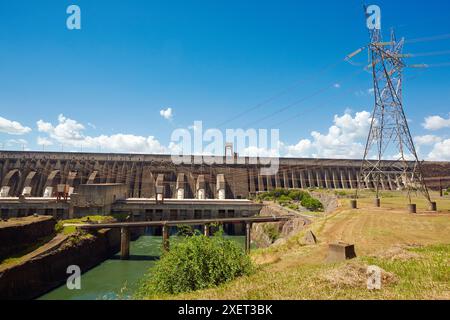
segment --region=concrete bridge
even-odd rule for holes
[[[120,250],[121,259],[129,259],[130,253],[130,229],[146,227],[162,227],[163,247],[164,252],[169,250],[169,228],[182,225],[197,226],[202,226],[204,236],[209,236],[211,225],[224,224],[245,224],[245,249],[246,253],[250,253],[251,235],[252,224],[259,223],[269,223],[287,221],[293,218],[294,216],[276,216],[272,217],[259,217],[237,218],[228,218],[206,219],[188,220],[141,222],[113,223],[87,224],[67,224],[64,226],[75,226],[82,230],[93,231],[110,228],[121,228],[121,252]]]

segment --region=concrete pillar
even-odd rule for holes
[[[386,185],[385,180],[383,176],[380,177],[380,182],[383,190],[386,190]]]
[[[352,174],[352,170],[347,169],[347,173],[350,189],[354,189],[355,188],[353,179]]]
[[[217,191],[217,198],[221,200],[227,199],[226,198],[226,187],[224,174],[218,174],[216,178],[217,181],[216,185]]]
[[[274,186],[272,178],[274,176],[268,176],[270,175],[266,176],[267,186],[268,191],[272,191],[274,188]]]
[[[196,188],[196,198],[199,199],[206,199],[206,185],[204,175],[200,175],[197,177]]]
[[[284,187],[285,189],[289,189],[290,188],[289,181],[287,174],[287,171],[283,171],[283,175]]]
[[[278,173],[275,175],[275,188],[277,189],[281,188],[281,186],[280,177]]]
[[[313,179],[311,170],[309,170],[307,171],[308,177],[309,188],[310,187],[315,187],[314,179]]]
[[[402,189],[399,177],[397,174],[395,177],[395,184],[397,188],[397,190],[401,190]]]
[[[293,188],[296,189],[298,189],[299,185],[298,187],[298,182],[294,169],[291,173],[292,179]]]
[[[331,189],[330,184],[329,178],[328,169],[324,169],[324,174],[325,186],[327,189]]]
[[[340,170],[340,174],[341,182],[343,189],[348,189],[348,186],[345,178],[344,171],[342,170]]]
[[[128,228],[126,227],[122,227],[121,230],[121,247],[120,256],[122,260],[127,260],[129,259],[130,237],[130,233]]]
[[[334,189],[338,189],[339,188],[339,184],[337,178],[336,171],[335,169],[331,169],[332,171],[332,175],[334,187]]]
[[[363,187],[360,176],[360,172],[358,170],[356,173],[357,186],[359,189],[363,188]]]
[[[249,222],[247,222],[246,225],[246,229],[245,246],[245,251],[248,255],[250,253],[251,241],[251,232],[252,224]]]
[[[262,192],[267,190],[264,187],[263,176],[259,175],[258,176],[258,188],[259,192]]]
[[[319,188],[323,188],[323,185],[320,173],[320,172],[319,168],[318,170],[315,170],[316,179],[317,183],[317,185]]]
[[[387,175],[389,188],[390,190],[394,190],[393,184],[392,182],[391,175],[389,174]]]
[[[162,228],[162,234],[163,240],[162,244],[163,248],[163,252],[168,252],[169,250],[170,245],[169,242],[169,226],[164,225]]]
[[[179,199],[184,199],[185,197],[185,177],[184,173],[178,173],[177,177],[176,188],[176,198]]]
[[[302,189],[306,189],[307,187],[304,175],[304,171],[303,170],[299,172],[300,176],[300,180],[301,186]]]

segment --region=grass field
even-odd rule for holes
[[[304,231],[290,238],[284,245],[253,251],[252,257],[259,267],[258,271],[249,277],[241,278],[217,288],[175,296],[161,297],[171,299],[229,299],[233,300],[248,299],[450,299],[450,199],[437,199],[439,213],[427,213],[427,203],[420,198],[413,198],[413,202],[418,204],[418,214],[414,215],[407,213],[407,201],[401,193],[393,192],[385,193],[382,197],[382,208],[372,208],[372,194],[368,192],[360,197],[358,210],[349,210],[348,199],[341,199],[339,208],[331,214],[315,220],[310,228],[317,236],[319,244],[312,246],[303,245]],[[329,242],[342,241],[355,244],[356,251],[358,258],[338,264],[325,264]],[[368,265],[376,265],[385,270],[382,289],[377,291],[368,291],[366,285],[366,269]]]

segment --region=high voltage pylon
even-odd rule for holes
[[[360,175],[360,183],[358,189],[372,181],[378,198],[380,187],[393,176],[401,176],[401,182],[408,193],[408,199],[411,204],[411,192],[416,190],[422,193],[431,205],[430,195],[424,180],[422,169],[417,154],[404,111],[402,93],[403,70],[406,66],[403,60],[407,56],[403,55],[404,39],[398,41],[393,30],[391,33],[389,42],[383,42],[381,28],[370,29],[370,42],[368,46],[371,72],[372,71],[375,102],[370,129],[366,144]],[[392,159],[392,154],[396,154],[393,161],[386,162],[382,160]]]

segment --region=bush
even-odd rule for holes
[[[192,226],[186,225],[178,225],[177,228],[177,236],[182,236],[186,237],[188,236],[192,236],[197,233],[196,232]]]
[[[307,192],[299,190],[294,190],[289,192],[289,196],[292,200],[301,201],[304,197],[308,197],[310,195]]]
[[[322,211],[323,209],[323,204],[318,200],[314,198],[310,197],[306,197],[301,201],[301,205],[309,210],[314,211]]]
[[[280,232],[278,226],[279,225],[271,224],[265,224],[263,227],[264,232],[265,232],[270,239],[273,244],[280,236]]]
[[[202,235],[196,235],[192,237],[188,237],[172,245],[171,250],[163,255],[160,261],[150,270],[150,274],[148,279],[142,283],[137,293],[137,297],[145,297],[163,294],[176,294],[214,287],[234,279],[237,277],[250,274],[253,270],[253,266],[251,260],[237,244],[231,240],[223,239],[221,232],[210,238]]]

